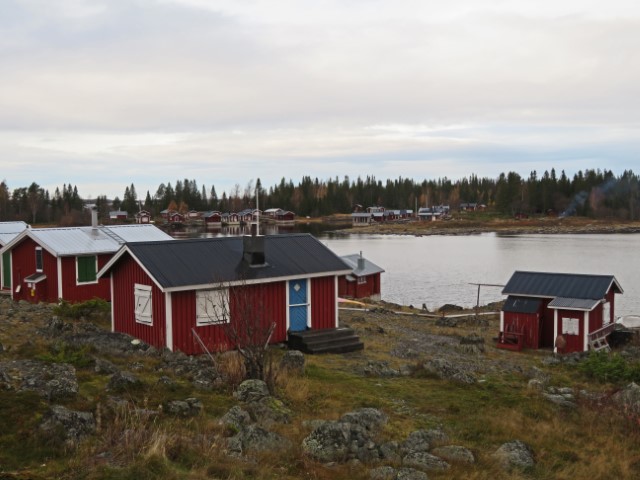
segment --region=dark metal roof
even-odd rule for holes
[[[530,314],[538,312],[541,303],[541,299],[532,298],[524,297],[519,297],[509,296],[506,300],[503,306],[502,311],[507,312],[528,313]]]
[[[354,270],[351,273],[357,277],[366,276],[378,273],[382,273],[386,271],[385,270],[359,254],[349,254],[341,257],[342,260]],[[358,259],[362,258],[364,268],[359,268],[359,264]]]
[[[529,296],[548,298],[562,297],[578,299],[602,299],[611,287],[616,294],[624,292],[613,275],[597,275],[516,271],[501,292],[506,295]]]
[[[162,288],[168,289],[228,282],[247,281],[284,277],[305,276],[333,272],[349,273],[352,269],[326,246],[309,234],[293,234],[291,235],[263,236],[266,266],[251,266],[243,260],[243,237],[224,237],[156,242],[130,243],[125,246]],[[101,277],[109,270],[108,266],[100,273]]]

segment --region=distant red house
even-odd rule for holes
[[[341,259],[308,233],[291,235],[224,237],[149,243],[133,243],[124,245],[99,273],[100,278],[110,279],[113,292],[112,305],[112,330],[134,336],[156,347],[196,354],[203,353],[199,338],[210,352],[234,347],[225,330],[225,325],[238,319],[247,304],[263,325],[276,324],[270,342],[275,343],[284,342],[289,332],[330,329],[338,326],[337,301],[337,278],[351,271]]]
[[[151,223],[151,213],[145,210],[142,210],[135,214],[135,220],[137,224],[147,224]]]
[[[501,312],[498,347],[517,350],[524,348],[551,348],[562,353],[581,352],[600,347],[614,326],[615,294],[624,292],[613,275],[594,275],[516,271],[503,290],[503,294],[508,295]]]
[[[154,241],[171,239],[171,237],[152,225],[97,226],[91,227],[51,228],[29,229],[25,230],[6,245],[1,251],[3,255],[8,255],[11,266],[11,295],[14,300],[25,300],[33,303],[44,302],[57,302],[60,298],[72,302],[84,301],[97,297],[107,300],[111,298],[109,281],[97,279],[97,273],[126,241]]]
[[[111,211],[109,212],[109,216],[110,220],[127,220],[128,216],[128,212],[119,210],[117,211]]]
[[[180,223],[184,222],[185,218],[185,216],[184,215],[180,213],[175,211],[171,211],[170,213],[169,211],[166,218],[168,223]]]
[[[276,224],[285,225],[293,225],[295,221],[295,215],[292,211],[279,210],[275,215],[275,220]]]
[[[381,274],[385,270],[361,256],[363,254],[353,254],[340,257],[344,262],[353,269],[349,274],[339,277],[338,294],[340,297],[353,298],[370,298],[373,300],[381,300]]]
[[[215,226],[221,226],[222,222],[222,216],[220,212],[216,211],[212,211],[204,214],[203,217],[206,225]]]

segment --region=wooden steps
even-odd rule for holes
[[[615,323],[610,323],[597,330],[588,335],[589,349],[593,351],[604,351],[608,352],[612,350],[611,349],[607,340],[607,336],[614,331],[615,327]]]
[[[295,350],[299,350],[305,353],[315,354],[328,353],[345,353],[364,349],[364,345],[359,338],[351,328],[336,328],[332,329],[308,330],[297,332],[289,332],[287,342],[289,349]]]

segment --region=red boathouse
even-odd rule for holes
[[[615,294],[622,294],[623,290],[613,275],[596,275],[516,271],[501,292],[508,296],[501,311],[498,347],[515,350],[526,348],[552,348],[559,353],[581,352],[600,348],[606,340],[606,336],[612,331],[614,324]]]
[[[381,274],[385,270],[363,257],[361,253],[343,256],[340,258],[353,269],[349,274],[340,277],[338,291],[340,297],[352,298],[356,299],[367,298],[374,300],[381,300]]]

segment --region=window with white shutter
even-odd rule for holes
[[[136,322],[148,325],[153,325],[152,310],[152,290],[151,286],[136,284],[134,286],[135,308],[135,318]]]
[[[563,317],[562,320],[562,335],[579,335],[579,319],[575,318],[571,318]]]
[[[196,325],[200,326],[222,324],[229,323],[229,305],[228,301],[229,295],[228,289],[221,289],[219,290],[201,290],[196,292]]]

